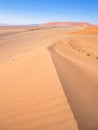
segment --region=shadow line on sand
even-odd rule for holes
[[[54,64],[59,77],[63,87],[64,92],[67,97],[68,101],[79,128],[79,130],[98,130],[98,108],[98,103],[97,101],[98,97],[96,94],[94,97],[94,94],[92,90],[94,90],[94,86],[96,86],[93,82],[88,80],[82,73],[83,69],[82,71],[81,67],[76,65],[72,62],[56,52],[54,48],[55,45],[51,45],[53,46],[48,47],[48,49],[52,58]]]

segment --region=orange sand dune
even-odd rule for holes
[[[58,77],[50,56],[48,51],[45,48],[41,49],[39,48],[24,54],[24,55],[17,58],[16,60],[5,63],[0,64],[0,117],[0,130],[53,130],[78,130],[78,129],[77,125],[70,108],[65,95],[63,91],[62,86]]]
[[[74,114],[74,115],[79,127],[79,130],[97,130],[98,128],[98,68],[98,63],[97,61],[93,62],[91,59],[91,62],[88,58],[81,55],[80,55],[73,50],[67,48],[64,44],[59,43],[50,47],[50,49],[49,49],[54,62],[56,68],[63,86],[64,91],[67,96],[69,103]]]
[[[84,22],[50,22],[48,23],[41,24],[38,26],[49,27],[54,27],[67,26],[81,26],[85,27],[93,25],[92,24]]]
[[[98,130],[98,67],[98,39],[97,35],[74,35],[69,33],[79,31],[85,27],[82,27],[71,26],[66,28],[61,27],[57,28],[37,27],[1,27],[0,30],[0,130]],[[93,57],[90,55],[87,56],[88,52],[89,52],[95,56]]]
[[[89,27],[83,30],[76,32],[73,33],[75,34],[87,34],[98,35],[98,26],[92,26],[90,27]]]

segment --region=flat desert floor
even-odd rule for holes
[[[90,34],[82,34],[72,33],[84,30],[84,27],[67,27],[55,28],[33,27],[0,27],[0,130],[98,130],[98,35],[90,32]]]

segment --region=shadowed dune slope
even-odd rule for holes
[[[49,48],[50,52],[54,62],[56,68],[61,81],[63,86],[63,88],[67,97],[72,110],[79,127],[79,130],[98,130],[98,80],[98,63],[97,61],[93,62],[88,59],[88,57],[85,57],[81,55],[79,55],[72,50],[67,48],[66,47],[64,44],[58,43]]]

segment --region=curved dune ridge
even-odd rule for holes
[[[74,32],[72,33],[75,34],[87,34],[98,35],[98,26],[90,26],[92,27],[88,27],[85,29],[80,31]]]
[[[79,128],[79,130],[98,130],[98,80],[97,82],[98,75],[98,71],[97,66],[98,68],[98,62],[95,62],[95,63],[91,61],[86,57],[81,56],[70,49],[68,49],[65,45],[60,43],[56,43],[50,47],[49,48],[52,58],[61,81],[63,86],[64,91],[67,97],[75,118],[78,124]]]

